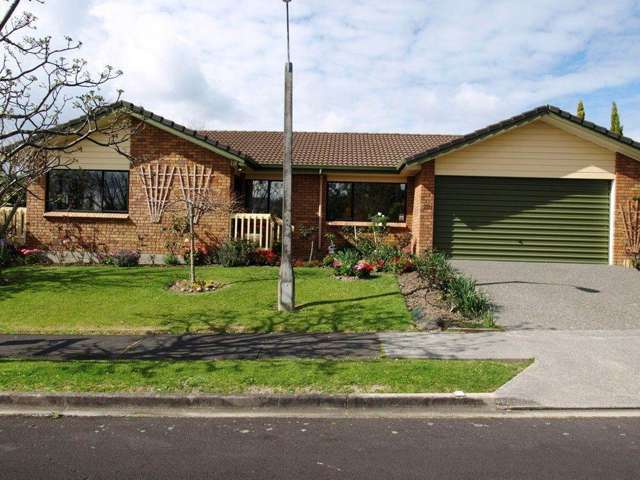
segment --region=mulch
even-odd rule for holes
[[[458,314],[451,312],[449,306],[442,298],[442,294],[439,290],[434,290],[421,279],[416,272],[410,272],[399,275],[398,279],[400,290],[404,297],[407,307],[411,313],[418,329],[423,330],[438,330],[464,323],[464,319]]]

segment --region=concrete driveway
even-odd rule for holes
[[[480,261],[458,261],[452,262],[457,269],[476,278],[479,286],[487,292],[497,307],[496,321],[509,330],[525,329],[562,330],[617,330],[640,329],[640,272],[615,266],[599,265]]]

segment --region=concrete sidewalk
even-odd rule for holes
[[[498,390],[496,394],[498,404],[511,407],[582,408],[640,408],[640,330],[602,331],[518,331],[457,334],[450,333],[310,334],[166,335],[137,336],[0,335],[0,358],[17,358],[67,360],[96,359],[143,360],[193,360],[295,358],[379,358],[383,353],[392,358],[474,359],[535,359],[534,364]]]
[[[640,330],[615,331],[520,331],[467,334],[446,334],[385,333],[379,335],[385,353],[391,357],[458,359],[511,359],[534,358],[536,363],[495,392],[503,405],[518,407],[576,408],[640,408]]]
[[[0,335],[0,358],[31,358],[59,360],[89,360],[108,359],[131,360],[184,360],[259,359],[285,357],[316,358],[378,358],[381,352],[380,343],[376,334],[345,334],[337,333],[315,334],[238,334],[230,335],[212,334],[188,335],[108,336],[46,335]]]

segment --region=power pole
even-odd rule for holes
[[[287,37],[287,61],[285,65],[285,79],[284,132],[283,184],[283,210],[282,251],[279,275],[278,294],[278,310],[291,312],[295,310],[295,280],[292,262],[292,152],[293,135],[292,114],[293,67],[290,58],[289,17],[289,0],[284,0],[286,7]]]

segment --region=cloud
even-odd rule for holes
[[[471,0],[404,0],[396,3],[385,0],[309,0],[292,2],[292,50],[294,65],[295,128],[302,130],[402,131],[464,133],[541,104],[552,103],[573,111],[578,98],[584,98],[591,120],[607,125],[610,100],[617,100],[628,133],[640,135],[637,86],[640,82],[640,6],[636,0],[601,1],[596,7],[578,0],[542,0],[526,2]],[[126,72],[112,87],[123,87],[127,99],[176,120],[210,128],[280,129],[282,124],[284,41],[283,6],[279,0],[98,0],[51,2],[38,8],[43,31],[59,36],[66,33],[84,40],[83,53],[96,68],[108,62]]]

